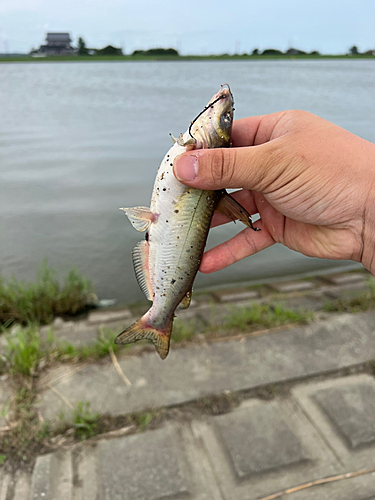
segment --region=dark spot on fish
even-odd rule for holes
[[[166,188],[163,188],[163,191],[166,191]]]
[[[179,213],[179,210],[177,209],[173,211],[176,213]]]
[[[193,258],[193,256],[190,256],[191,261]]]
[[[168,220],[166,220],[166,223],[168,223]]]
[[[181,237],[177,236],[177,240],[178,239]]]
[[[186,253],[190,253],[190,249],[188,249],[187,248]]]
[[[176,281],[175,279],[172,279],[171,282],[172,286]]]
[[[149,239],[149,235],[148,230],[145,234],[145,239],[148,243]]]
[[[163,172],[160,178],[160,180],[163,180],[164,178],[164,172]]]
[[[170,166],[173,166],[173,163],[170,163]]]

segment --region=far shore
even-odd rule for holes
[[[309,60],[342,59],[346,60],[371,59],[375,60],[375,56],[366,54],[348,55],[350,54],[336,55],[323,55],[303,54],[289,55],[285,54],[279,55],[230,55],[224,54],[222,55],[209,55],[205,56],[199,55],[175,56],[133,56],[129,55],[117,56],[61,56],[33,57],[26,55],[14,56],[16,55],[4,56],[0,56],[0,63],[19,62],[36,63],[59,62],[129,62],[156,61],[163,62],[167,61],[171,62],[186,61],[248,61],[291,60]]]

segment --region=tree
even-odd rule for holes
[[[88,50],[86,47],[86,45],[82,37],[79,37],[78,40],[78,55],[88,55]]]
[[[97,55],[108,56],[121,56],[123,55],[122,50],[121,48],[117,48],[111,45],[109,45],[101,49],[98,49],[96,52]]]
[[[267,49],[262,52],[262,55],[282,55],[283,53],[283,52],[277,49]]]
[[[178,51],[172,48],[167,49],[161,48],[151,48],[153,49],[143,50],[135,50],[132,54],[132,56],[171,56],[178,57],[179,55]]]
[[[252,51],[252,55],[255,56],[255,55],[259,55],[259,50],[260,49],[256,48]]]
[[[355,46],[355,45],[351,47],[350,50],[350,54],[353,55],[357,55],[359,54],[357,46]]]

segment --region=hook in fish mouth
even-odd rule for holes
[[[233,96],[233,95],[230,89],[230,87],[228,83],[223,83],[225,84],[222,84],[218,93],[218,97],[213,101],[211,102],[206,106],[204,108],[195,118],[190,124],[188,131],[191,138],[195,140],[194,136],[192,134],[191,130],[193,125],[202,114],[204,113],[215,104],[222,99],[224,99],[228,96],[222,93],[225,87],[227,87],[231,96],[234,105]]]

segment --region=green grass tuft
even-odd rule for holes
[[[192,339],[197,332],[197,327],[194,322],[191,321],[187,322],[183,320],[176,318],[173,327],[172,340],[177,343],[188,340]]]
[[[21,329],[13,334],[5,336],[7,344],[4,356],[6,361],[5,364],[11,373],[16,374],[20,374],[26,376],[30,376],[34,375],[41,360],[45,357],[49,357],[52,341],[50,334],[47,340],[42,341],[36,326],[30,326],[25,329]]]
[[[93,361],[97,360],[109,355],[110,351],[116,352],[119,348],[113,341],[115,335],[110,329],[102,329],[98,337],[95,342],[89,345],[75,346],[67,342],[57,342],[51,328],[46,338],[41,336],[36,325],[31,325],[10,334],[6,333],[5,338],[7,343],[4,352],[1,356],[0,373],[10,372],[14,374],[20,374],[27,377],[35,375],[41,365],[46,366],[54,361],[67,362],[75,362],[88,360]]]
[[[368,281],[369,288],[366,292],[362,293],[355,297],[342,297],[338,299],[328,302],[324,306],[324,312],[348,312],[353,313],[365,311],[372,309],[375,309],[375,284],[373,280]]]
[[[280,326],[290,323],[305,323],[312,318],[312,313],[305,311],[296,311],[288,309],[280,305],[260,304],[255,304],[250,307],[245,307],[237,308],[234,310],[224,318],[223,325],[224,329],[234,329],[243,331],[255,328],[268,328]]]
[[[92,413],[90,409],[90,402],[79,402],[76,407],[73,411],[73,426],[75,431],[74,434],[75,438],[81,440],[89,439],[95,435],[98,424],[98,420],[101,414],[97,413]]]
[[[93,288],[91,282],[85,278],[75,269],[71,270],[66,277],[64,283],[60,284],[56,272],[48,267],[46,261],[37,273],[35,283],[28,283],[11,278],[7,281],[0,275],[0,324],[7,326],[15,322],[25,325],[30,323],[47,324],[51,322],[56,315],[74,315],[86,308],[93,301]]]

